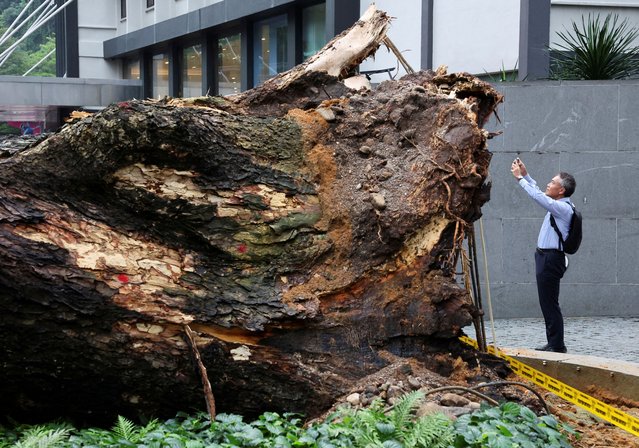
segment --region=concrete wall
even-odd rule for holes
[[[494,154],[491,162],[492,192],[490,202],[484,206],[483,224],[489,271],[491,300],[495,317],[540,317],[535,281],[534,250],[544,211],[531,200],[510,174],[510,164],[515,157],[520,157],[527,165],[529,172],[542,188],[560,170],[572,173],[578,183],[572,199],[583,215],[584,240],[580,251],[570,257],[570,266],[561,283],[560,303],[566,316],[639,315],[639,266],[637,254],[639,247],[639,81],[597,81],[506,83],[496,85],[505,96],[505,102],[499,109],[500,123],[493,120],[489,130],[503,130],[503,135],[489,141],[489,148]],[[480,268],[484,303],[488,295],[484,274],[484,263],[480,259]],[[479,243],[479,224],[475,225]],[[482,252],[480,244],[478,250],[481,259]]]
[[[554,47],[562,41],[557,37],[557,32],[565,32],[566,29],[572,31],[572,21],[581,26],[581,16],[587,18],[589,14],[594,17],[599,15],[602,20],[606,15],[610,13],[619,15],[619,23],[625,18],[627,18],[630,26],[639,26],[639,0],[591,0],[587,2],[579,0],[551,0],[551,6],[550,29],[550,44]],[[639,45],[639,38],[635,40],[634,45]]]
[[[103,41],[115,37],[119,15],[117,1],[100,1],[78,0],[77,4],[78,10],[78,37],[79,71],[80,78],[122,79],[121,61],[104,60]]]
[[[394,18],[388,35],[415,70],[429,68],[420,55],[430,54],[432,68],[447,64],[449,72],[466,71],[477,75],[494,74],[519,68],[522,59],[519,53],[520,35],[520,0],[492,0],[488,7],[486,2],[470,0],[376,0],[376,7],[388,12]],[[557,32],[572,28],[572,22],[581,23],[581,17],[593,14],[603,17],[610,12],[619,14],[621,20],[627,18],[630,26],[639,26],[639,0],[550,0],[550,26],[546,42],[554,47],[561,41],[557,38]],[[379,51],[375,58],[366,61],[361,65],[361,70],[376,70],[397,66],[396,60],[393,55],[384,51]],[[389,78],[385,73],[371,77],[375,84]],[[360,10],[364,12],[373,0],[360,0]],[[401,66],[396,73],[401,77],[405,72]],[[432,39],[427,28],[432,26]],[[432,12],[427,8],[432,3]],[[639,46],[639,37],[635,43]]]
[[[484,3],[474,0],[433,0],[433,20],[432,62],[434,69],[441,65],[448,65],[449,72],[464,71],[480,74],[498,72],[503,68],[510,71],[517,66],[519,38],[519,1],[509,0],[492,0],[490,9]],[[393,19],[388,35],[414,70],[426,69],[421,58],[424,45],[429,45],[423,31],[427,25],[422,21],[427,19],[424,9],[428,1],[420,0],[375,0],[376,8],[386,11]],[[361,70],[374,70],[397,66],[397,59],[393,54],[382,49],[372,58],[361,64]],[[372,75],[372,82],[377,83],[388,79],[388,74]],[[368,0],[360,0],[360,8],[362,15],[372,2]],[[400,65],[393,73],[400,77],[407,73]],[[495,20],[499,21],[499,26],[494,26]],[[495,11],[500,11],[497,19]]]
[[[422,55],[431,54],[433,68],[446,64],[450,71],[465,71],[479,75],[515,69],[519,65],[520,0],[491,0],[490,5],[475,0],[375,0],[376,7],[388,12],[394,19],[388,35],[415,70],[427,68]],[[102,42],[131,33],[133,41],[142,46],[154,44],[230,20],[289,3],[294,0],[267,0],[261,1],[231,0],[157,0],[155,7],[147,8],[144,0],[128,0],[127,17],[121,20],[119,0],[78,0],[80,77],[107,78],[122,78],[120,60],[104,60],[105,52],[100,46]],[[572,21],[580,21],[581,15],[614,12],[628,18],[631,26],[639,24],[639,0],[551,0],[551,10],[549,43],[558,42],[556,32],[571,26]],[[374,70],[396,67],[394,74],[400,78],[405,72],[392,53],[380,50],[374,59],[364,61],[360,70]],[[379,83],[389,78],[387,74],[372,75],[372,82]],[[361,14],[374,0],[359,0]],[[112,50],[118,54],[132,49],[116,45]],[[429,13],[428,4],[432,4],[432,18],[428,19]],[[178,16],[182,17],[181,21],[166,22]],[[212,5],[220,6],[211,10]]]
[[[489,8],[486,2],[471,0],[435,0],[433,12],[433,68],[447,64],[449,72],[464,71],[481,75],[485,73],[499,72],[503,68],[511,71],[516,68],[519,55],[519,24],[520,2],[511,0],[491,0]]]
[[[127,80],[116,80],[69,78],[0,76],[0,85],[2,93],[2,103],[8,105],[61,106],[97,108],[107,106],[112,103],[129,99],[142,97],[142,86],[141,81]]]

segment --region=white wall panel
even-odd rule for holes
[[[627,2],[627,7],[611,7],[582,5],[587,2],[576,2],[570,3],[563,1],[558,4],[552,2],[550,22],[550,41],[551,47],[556,47],[556,44],[562,42],[557,36],[557,32],[561,32],[572,31],[572,23],[574,20],[579,26],[583,15],[586,19],[590,13],[593,17],[599,15],[602,20],[610,13],[619,15],[619,24],[624,18],[628,18],[628,22],[629,26],[639,27],[639,2],[635,1]],[[634,40],[634,45],[639,45],[639,38]],[[600,4],[603,2],[597,1],[591,3]],[[615,4],[621,4],[618,0]]]
[[[421,32],[422,0],[377,0],[375,3],[377,8],[385,11],[393,18],[388,35],[397,48],[401,51],[403,56],[414,70],[419,70],[421,66]],[[387,51],[385,46],[381,46],[374,59],[367,60],[359,67],[362,71],[398,67],[397,60],[393,53]],[[388,79],[388,75],[372,75],[372,82],[381,82]],[[360,0],[361,16],[371,3],[365,0]],[[392,74],[397,74],[399,69],[398,79],[406,73],[400,64],[399,67]]]
[[[507,70],[513,70],[518,63],[519,39],[519,0],[492,0],[488,1],[466,0],[434,0],[433,41],[433,67],[447,64],[449,72],[465,71],[476,74],[499,72],[503,67]]]

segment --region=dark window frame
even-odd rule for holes
[[[330,14],[329,0],[307,0],[300,3],[272,8],[267,13],[244,17],[215,27],[200,31],[197,35],[193,35],[178,37],[160,45],[148,47],[141,52],[141,61],[140,68],[146,97],[151,97],[153,88],[151,68],[153,55],[164,52],[168,54],[170,66],[169,75],[169,96],[178,97],[181,89],[183,62],[182,52],[184,48],[198,43],[202,45],[202,94],[219,95],[218,86],[218,39],[237,33],[241,35],[241,92],[251,88],[255,86],[254,73],[254,29],[256,23],[282,15],[286,15],[289,29],[287,34],[288,44],[288,64],[292,67],[303,62],[302,47],[302,12],[305,8],[322,3],[326,4],[326,15]],[[328,31],[330,18],[326,17]],[[327,34],[327,40],[333,38]]]
[[[212,80],[212,91],[216,95],[220,95],[219,85],[220,83],[219,73],[220,67],[218,58],[219,56],[219,42],[221,39],[236,35],[240,35],[240,92],[246,90],[248,71],[247,51],[246,46],[248,45],[247,40],[247,22],[239,25],[220,30],[216,33],[212,34],[212,40],[211,53],[213,65],[215,70]]]
[[[251,39],[248,44],[251,48],[252,58],[251,62],[252,78],[251,87],[256,87],[258,74],[256,71],[257,65],[255,57],[258,53],[256,44],[257,30],[257,25],[262,24],[277,23],[277,21],[283,19],[286,27],[286,36],[281,40],[285,42],[285,53],[276,55],[274,61],[280,61],[283,59],[283,66],[281,72],[277,66],[280,62],[275,62],[275,73],[263,80],[263,82],[272,77],[295,66],[297,58],[294,51],[295,43],[296,29],[297,25],[296,20],[296,15],[297,7],[274,11],[270,15],[259,16],[254,19],[249,21],[249,28],[251,28]],[[268,68],[273,71],[273,68],[269,63]],[[279,36],[277,35],[274,38],[276,42]]]
[[[174,60],[175,48],[171,46],[162,45],[152,49],[145,56],[146,74],[145,78],[145,83],[148,82],[148,89],[145,93],[146,98],[156,98],[156,92],[154,92],[153,77],[154,77],[153,64],[154,57],[161,54],[165,56],[169,63],[168,71],[167,76],[168,74],[167,96],[176,96],[173,89],[174,87],[174,76],[173,71],[176,65]]]
[[[152,8],[155,6],[155,0],[146,0],[146,7],[147,9]]]
[[[203,93],[206,84],[204,71],[205,67],[204,65],[205,49],[206,42],[204,36],[200,36],[195,39],[190,39],[178,42],[174,46],[175,50],[174,59],[174,85],[175,83],[173,96],[178,97],[183,97],[183,87],[184,78],[183,71],[185,68],[184,52],[187,48],[199,45],[201,50],[200,61],[201,67],[200,67],[202,79],[201,80],[201,90]]]
[[[325,1],[318,2],[308,5],[304,5],[298,8],[296,12],[296,25],[295,29],[296,33],[295,39],[295,47],[296,51],[295,56],[296,64],[299,64],[305,61],[304,54],[304,28],[306,24],[304,20],[304,12],[309,9],[320,5],[324,5],[324,45],[331,39],[326,36],[326,16],[327,6]]]
[[[122,59],[122,79],[136,79],[134,78],[127,78],[126,76],[128,73],[128,69],[131,63],[137,62],[139,74],[139,78],[137,79],[143,80],[143,56],[139,55],[128,57]]]
[[[126,19],[127,17],[127,0],[120,0],[120,19]]]

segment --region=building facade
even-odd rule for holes
[[[261,1],[229,0],[124,0],[104,1],[78,0],[78,71],[80,77],[139,79],[143,81],[144,97],[219,95],[233,94],[257,85],[267,79],[300,63],[323,47],[328,40],[351,25],[360,17],[359,0],[283,0]]]
[[[370,0],[78,0],[59,18],[59,50],[57,55],[59,76],[106,79],[141,79],[145,96],[193,96],[205,94],[230,94],[253,87],[264,80],[305,60],[338,33],[352,25],[370,5]],[[569,28],[583,16],[613,13],[629,19],[631,25],[639,23],[639,0],[491,0],[490,4],[473,0],[375,0],[376,6],[394,18],[388,35],[414,70],[429,69],[446,65],[450,71],[466,71],[480,76],[518,71],[520,80],[544,79],[548,73],[548,48],[557,41],[557,32]],[[361,71],[385,71],[371,76],[373,83],[407,73],[393,54],[382,49],[374,58],[363,62]]]

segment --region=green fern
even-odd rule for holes
[[[413,391],[401,397],[399,401],[395,405],[391,415],[391,420],[395,426],[398,435],[401,435],[404,430],[412,424],[412,413],[418,406],[420,401],[424,400],[424,394],[420,391]]]
[[[452,422],[448,417],[441,413],[437,413],[424,416],[417,420],[412,430],[407,436],[405,440],[405,448],[416,447],[441,448],[445,448],[453,444],[454,438],[454,428]]]
[[[24,432],[22,437],[14,446],[14,448],[54,448],[60,446],[68,437],[70,431],[66,428],[57,428],[53,429],[42,426],[34,426]]]
[[[113,434],[116,438],[125,440],[132,443],[139,441],[140,436],[139,431],[134,423],[122,416],[118,416],[117,422],[111,430]]]
[[[442,414],[436,414],[423,417],[416,420],[413,413],[425,396],[421,391],[415,391],[407,394],[400,398],[390,413],[384,413],[382,401],[375,401],[369,408],[348,412],[348,421],[352,422],[354,445],[361,448],[443,448],[449,446],[454,440],[452,422]]]

